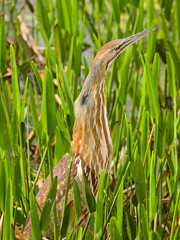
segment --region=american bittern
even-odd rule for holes
[[[88,179],[93,193],[96,196],[101,169],[104,169],[105,173],[110,171],[112,159],[112,142],[111,131],[106,106],[106,99],[104,91],[107,69],[112,61],[129,46],[155,29],[149,29],[124,39],[115,40],[107,43],[100,49],[95,58],[91,69],[87,77],[80,94],[75,103],[75,122],[73,130],[73,140],[71,144],[73,156],[73,161],[68,196],[68,204],[73,201],[73,191],[72,184],[74,178],[77,182],[79,187],[81,197],[82,199],[82,177],[83,173]],[[58,178],[58,184],[56,198],[56,202],[58,225],[58,229],[59,229],[61,218],[65,192],[68,173],[71,156],[67,153],[56,166],[52,174]],[[37,202],[42,210],[50,185],[50,177],[47,178],[36,197]],[[29,234],[31,238],[31,221],[29,215],[24,231],[25,237]],[[51,231],[53,232],[53,218],[50,224]],[[82,200],[81,204],[83,212],[86,210]],[[49,237],[49,232],[46,232],[44,236]]]

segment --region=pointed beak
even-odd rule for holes
[[[119,43],[117,46],[116,46],[113,48],[117,51],[117,55],[126,49],[126,48],[134,43],[140,39],[144,37],[148,34],[156,29],[157,28],[150,28],[152,29],[148,29],[136,34],[124,39],[121,39],[120,45]]]

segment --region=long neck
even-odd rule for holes
[[[101,169],[104,169],[105,172],[109,172],[112,159],[112,140],[110,127],[107,113],[106,104],[106,100],[104,92],[105,77],[95,88],[87,89],[87,86],[84,86],[86,90],[82,89],[82,91],[80,95],[76,101],[75,108],[75,116],[76,118],[73,131],[73,140],[71,144],[73,154],[74,153],[78,153],[83,160],[88,166],[92,170],[99,176]]]

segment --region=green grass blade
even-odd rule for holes
[[[142,220],[143,234],[143,239],[144,239],[148,240],[149,238],[148,222],[147,213],[146,215],[145,207],[142,203],[141,206],[141,212]]]
[[[173,240],[178,240],[180,235],[180,226],[178,226],[175,233]]]
[[[60,69],[62,76],[63,80],[64,88],[65,93],[68,105],[69,111],[71,114],[70,113],[71,124],[73,127],[75,117],[74,116],[74,105],[72,96],[69,84],[68,83],[66,76],[63,69],[62,68],[61,66],[61,71]]]
[[[120,103],[121,101],[122,105],[125,105],[126,101],[127,92],[128,84],[129,68],[131,58],[132,54],[132,47],[126,51],[125,54],[124,58],[126,58],[123,61],[123,65],[121,69],[121,71],[119,71],[119,75],[121,80],[121,86],[119,95]]]
[[[120,22],[120,9],[118,5],[118,1],[116,0],[110,0],[111,7],[114,14],[113,15],[117,24],[121,23]]]
[[[63,51],[66,49],[62,49],[62,45],[61,47],[62,43],[61,45],[62,39],[61,32],[58,24],[56,24],[54,28],[54,39],[55,51],[58,59],[61,64],[62,62],[63,57],[62,59]]]
[[[37,19],[39,24],[44,30],[45,31],[48,38],[49,40],[51,33],[51,27],[49,19],[47,12],[47,10],[45,6],[44,1],[40,0],[36,0],[36,9]]]
[[[11,136],[11,128],[10,123],[11,122],[7,121],[6,114],[7,114],[9,120],[8,110],[5,105],[3,100],[1,96],[0,98],[0,134],[1,132],[0,137],[0,147],[4,150],[10,148],[11,148],[11,141],[12,143]],[[6,109],[6,113],[5,114],[4,109]]]
[[[64,137],[63,134],[59,128],[60,127],[56,127],[55,134],[55,148],[54,153],[55,157],[54,161],[54,165],[56,165],[65,154],[65,153],[69,152],[70,154],[71,150],[71,149],[70,145]]]
[[[0,103],[0,107],[1,113],[3,113],[1,116],[3,116],[4,113],[4,117],[5,117],[3,120],[3,123],[5,123],[6,120],[5,130],[6,128],[7,130],[8,136],[10,141],[11,147],[11,149],[14,155],[14,147],[13,136],[13,132],[11,128],[12,128],[11,126],[11,122],[8,109],[7,110],[6,105],[2,97],[1,99]],[[1,126],[3,126],[2,124]],[[5,119],[5,121],[4,120]]]
[[[67,180],[66,189],[64,200],[63,209],[61,221],[60,228],[59,240],[60,240],[62,236],[60,235],[63,233],[61,233],[63,225],[65,214],[67,204],[68,196],[69,185],[70,179],[71,170],[73,161],[73,157],[71,157],[69,168],[68,176]]]
[[[15,109],[13,109],[11,120],[11,135],[12,141],[14,145],[14,149],[16,153],[17,149],[17,145],[16,145],[18,142],[18,126],[19,128],[18,116],[17,111],[16,113]]]
[[[44,204],[43,209],[41,214],[40,225],[42,231],[46,231],[48,229],[51,218],[51,214],[52,208],[55,202],[56,197],[57,183],[57,178],[56,176],[53,180],[53,181],[50,188]]]
[[[81,206],[80,201],[81,203],[79,188],[77,183],[74,178],[73,183],[73,191],[74,199],[75,213],[77,221],[78,221],[81,215]]]
[[[84,230],[82,236],[82,240],[86,238],[85,236],[87,232],[88,227],[92,216],[92,213],[89,213],[88,219],[84,228]]]
[[[24,122],[24,118],[25,108],[26,100],[27,90],[28,82],[28,78],[27,76],[26,81],[24,91],[23,97],[21,105],[20,116],[20,122]]]
[[[143,115],[142,123],[141,140],[141,159],[143,162],[143,166],[146,166],[146,172],[148,175],[149,171],[149,166],[147,150],[148,145],[149,133],[149,112],[147,111],[145,111]]]
[[[85,17],[84,17],[81,30],[80,34],[78,38],[78,40],[76,48],[77,48],[75,56],[75,72],[77,77],[79,77],[81,72],[81,57],[82,51],[83,41],[84,31],[84,27]],[[77,83],[75,86],[74,93],[77,91]]]
[[[178,224],[179,208],[178,210],[180,195],[180,191],[178,191],[176,199],[175,207],[174,211],[172,224],[171,229],[170,236],[170,240],[173,240],[174,238],[175,225]],[[177,232],[177,229],[176,230]]]
[[[68,61],[67,66],[67,75],[66,75],[68,80],[70,80],[70,76],[72,69],[72,65],[74,53],[74,49],[75,41],[73,36],[71,39],[71,43],[69,51]]]
[[[169,146],[172,142],[175,136],[174,135],[174,127],[177,127],[175,126],[174,126],[173,111],[168,110],[167,113],[165,123],[165,136],[166,146]]]
[[[85,69],[84,70],[85,78],[86,78],[90,70],[87,62],[85,57],[83,57],[84,61],[84,65]]]
[[[147,62],[150,63],[151,63],[152,60],[155,52],[156,50],[156,31],[153,32],[147,36],[148,41],[146,42],[148,42],[147,45],[148,46],[147,51]]]
[[[13,160],[12,158],[11,167],[12,175],[12,179],[13,185],[12,185],[14,200],[17,201],[20,199],[21,195],[21,184],[22,186],[21,177],[21,173],[20,162],[18,158],[16,156]]]
[[[46,45],[48,56],[51,62],[54,67],[56,66],[56,58],[55,51],[52,50],[49,40],[45,31],[43,27],[40,25],[40,29],[41,31],[42,37]]]
[[[122,238],[123,226],[123,189],[124,179],[123,177],[120,185],[120,189],[118,194],[117,203],[117,222],[118,228],[120,235],[121,239]]]
[[[64,25],[63,11],[62,6],[62,2],[60,1],[56,1],[57,16],[58,23],[60,28],[61,29],[65,28]]]
[[[164,133],[165,131],[164,130],[166,125],[165,124],[165,113],[166,109],[165,111],[161,110],[158,121],[158,125],[157,136],[156,134],[157,138],[157,152],[159,157],[162,158],[164,154],[165,146],[164,141],[165,137],[164,139]]]
[[[73,0],[72,3],[72,10],[73,8],[72,15],[72,23],[71,21],[73,35],[75,36],[78,35],[78,0]]]
[[[151,28],[152,20],[153,20],[154,10],[154,0],[149,0],[148,3],[148,28]]]
[[[130,215],[130,214],[126,212],[127,227],[127,232],[129,239],[135,239],[136,237],[136,226],[133,216]]]
[[[152,71],[152,80],[154,85],[157,86],[158,86],[159,73],[160,65],[160,58],[158,53],[155,53],[153,62]],[[157,95],[157,91],[155,91],[156,95]],[[157,97],[159,96],[155,96]]]
[[[5,81],[3,90],[4,92],[4,96],[7,108],[8,109],[12,108],[11,107],[11,94],[10,83],[7,81]]]
[[[156,46],[156,33],[155,31],[153,32],[147,36],[147,59],[148,63],[151,63],[153,56],[155,52]],[[148,28],[154,27],[153,26],[153,20],[155,12],[154,9],[154,0],[148,0],[148,13],[147,11],[148,19]]]
[[[149,203],[149,222],[152,222],[156,213],[156,186],[155,171],[156,167],[155,169],[155,159],[154,155],[152,155],[151,160],[150,177],[150,186]]]
[[[27,191],[29,195],[29,189],[32,189],[32,184],[30,176],[31,176],[31,172],[30,157],[30,153],[29,148],[30,144],[29,131],[30,124],[29,123],[29,117],[30,101],[30,97],[28,97],[27,108],[27,125],[26,129],[27,143],[27,150],[28,148],[27,155],[27,166],[28,182],[28,191]],[[35,184],[36,186],[36,182],[34,182]]]
[[[42,239],[41,238],[40,222],[39,220],[37,208],[36,201],[33,193],[31,190],[30,195],[30,208],[31,218],[32,234],[33,239],[38,240]]]
[[[171,12],[173,0],[168,0],[170,1],[165,1],[165,16],[168,21],[170,21],[171,17]]]
[[[119,230],[117,226],[117,222],[115,217],[111,217],[110,222],[110,226],[109,227],[111,239],[114,240],[120,239],[121,240],[122,238],[120,236]]]
[[[127,152],[129,161],[132,161],[132,164],[134,164],[133,149],[133,145],[132,130],[132,126],[133,125],[129,124],[127,126]]]
[[[72,33],[72,27],[71,22],[70,20],[72,16],[70,15],[72,15],[71,6],[70,0],[66,0],[68,1],[63,1],[61,2],[62,6],[62,10],[63,14],[65,27],[69,32],[70,33]]]
[[[37,137],[40,138],[41,134],[41,129],[40,124],[38,118],[37,111],[35,103],[35,101],[32,88],[31,83],[29,86],[30,101],[31,109],[31,113],[34,126],[35,132]]]
[[[70,202],[66,208],[65,211],[63,223],[61,230],[61,236],[62,238],[66,238],[67,237],[68,239],[70,229],[72,231],[73,222],[74,218],[74,209],[73,202]]]
[[[154,86],[153,83],[152,78],[153,80],[153,76],[151,71],[150,68],[148,61],[146,59],[146,66],[144,70],[144,74],[146,74],[146,80],[148,96],[151,109],[152,113],[151,113],[153,118],[157,118],[159,117],[160,109],[158,98],[157,99],[158,93],[157,95],[158,86]]]
[[[5,206],[4,216],[3,227],[3,240],[11,239],[10,234],[11,230],[11,226],[13,218],[12,219],[13,215],[13,206],[12,189],[12,183],[11,179],[9,179],[7,185],[6,197]]]
[[[134,178],[136,189],[136,195],[138,203],[142,203],[145,198],[145,177],[143,165],[142,160],[139,158],[137,158],[134,165],[135,166],[134,169]]]
[[[169,92],[171,97],[175,100],[176,98],[176,90],[175,75],[175,70],[172,58],[170,54],[169,53],[166,55],[167,63],[167,72],[169,84]]]
[[[63,110],[65,114],[66,117],[67,114],[67,109],[64,96],[63,93],[62,86],[60,80],[58,67],[56,64],[56,72],[57,84],[59,96],[61,100]]]
[[[84,203],[86,206],[89,212],[92,213],[96,210],[96,202],[91,190],[90,184],[87,178],[83,175],[82,186],[83,197]]]
[[[36,79],[38,83],[41,94],[42,94],[43,90],[43,85],[42,80],[39,73],[37,68],[33,61],[31,61],[30,64],[33,71],[35,75]]]
[[[175,8],[176,14],[176,20],[177,28],[176,26],[177,32],[177,34],[179,42],[179,47],[180,45],[180,1],[176,0],[176,4]]]
[[[149,239],[152,240],[161,240],[161,238],[158,232],[150,232],[150,234]]]
[[[101,174],[100,176],[98,190],[97,199],[96,208],[95,217],[95,221],[94,234],[95,234],[94,238],[95,240],[97,235],[101,230],[102,232],[103,224],[103,213],[104,203],[103,199],[104,191],[103,193],[104,187],[104,174],[103,170],[101,170]]]
[[[168,48],[173,61],[176,74],[177,85],[180,90],[180,58],[177,53],[172,43],[170,42],[168,42]]]
[[[19,86],[18,73],[18,69],[16,63],[14,50],[12,45],[10,45],[10,51],[11,63],[12,79],[13,98],[13,106],[15,110],[16,110],[19,115],[20,112],[20,99]]]
[[[56,126],[56,109],[54,93],[54,87],[53,80],[47,67],[46,66],[45,71],[43,83],[43,94],[42,99],[41,116],[42,128],[46,135],[50,136],[53,132]]]
[[[63,112],[61,108],[60,107],[58,111],[57,112],[57,116],[56,114],[57,118],[58,126],[60,127],[61,133],[62,133],[64,137],[70,145],[71,141],[71,139],[70,135],[68,131],[68,127],[65,122],[63,118]]]
[[[4,73],[6,65],[6,37],[5,30],[4,21],[3,17],[1,17],[0,22],[0,75],[2,75]]]
[[[77,240],[82,240],[82,235],[83,235],[82,231],[82,227],[81,227],[78,232],[78,235]]]
[[[5,167],[5,162],[6,161],[2,160],[0,162],[0,187],[1,191],[0,198],[0,209],[3,213],[5,209],[5,200],[7,184],[7,180],[8,178],[6,174]]]
[[[32,192],[34,192],[38,179],[41,171],[42,166],[44,162],[47,152],[47,147],[45,147],[41,161],[41,162],[38,169],[35,180],[34,181],[32,189]]]

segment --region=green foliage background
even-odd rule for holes
[[[101,0],[97,1],[91,0],[37,0],[33,3],[28,0],[20,2],[15,0],[0,2],[0,123],[0,212],[2,225],[0,235],[0,239],[15,239],[15,228],[23,229],[30,209],[32,213],[34,239],[41,239],[44,230],[48,229],[50,210],[55,214],[54,202],[57,183],[53,178],[52,169],[66,152],[71,152],[70,145],[74,120],[74,102],[81,90],[84,80],[87,75],[92,64],[93,58],[102,45],[114,39],[124,38],[148,28],[157,27],[157,30],[138,42],[121,54],[111,67],[107,77],[105,89],[108,113],[112,130],[114,167],[112,171],[113,178],[105,177],[101,174],[96,204],[84,179],[84,196],[90,196],[93,201],[86,201],[89,212],[89,217],[86,224],[76,229],[81,212],[79,205],[79,194],[76,182],[73,183],[75,202],[75,218],[73,231],[71,227],[72,215],[64,204],[64,216],[61,225],[60,237],[55,235],[54,239],[65,237],[72,239],[129,239],[180,239],[180,233],[180,184],[179,180],[180,172],[180,55],[180,0]],[[52,185],[48,197],[52,199],[52,204],[47,203],[40,220],[37,216],[37,208],[34,196],[38,192],[37,183],[42,170],[45,179],[50,173]],[[89,223],[94,236],[89,232],[88,227]]]

